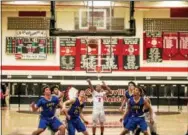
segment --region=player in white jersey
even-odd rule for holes
[[[93,87],[91,83],[90,79],[87,79],[87,81],[89,84],[90,89],[91,89],[93,100],[93,125],[92,132],[93,130],[93,135],[95,135],[96,131],[96,127],[98,122],[100,123],[101,135],[103,135],[104,131],[105,114],[104,109],[104,97],[110,93],[111,93],[111,89],[106,85],[104,81],[103,80],[102,85],[98,84],[95,89]],[[107,91],[104,91],[105,90]]]

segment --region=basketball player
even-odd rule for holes
[[[52,93],[54,96],[58,97],[61,102],[63,101],[63,98],[64,94],[59,90],[59,86],[57,85],[55,85],[50,88],[50,89]]]
[[[77,98],[68,100],[63,103],[63,111],[65,114],[67,119],[68,129],[68,135],[75,135],[75,128],[78,132],[82,132],[84,135],[88,135],[88,133],[84,124],[88,124],[88,121],[85,120],[82,113],[82,109],[84,108],[85,104],[85,92],[86,91],[82,90],[78,93],[78,97]],[[66,109],[66,106],[69,105],[71,106],[69,110]],[[83,122],[81,120],[82,118]]]
[[[56,118],[55,113],[58,104],[61,108],[62,106],[63,105],[59,104],[59,99],[56,97],[51,95],[51,92],[49,86],[44,86],[43,89],[44,97],[41,97],[38,101],[36,105],[33,101],[32,105],[31,103],[32,111],[37,111],[40,107],[42,108],[42,112],[41,112],[39,125],[37,130],[32,133],[32,135],[39,135],[43,132],[44,132],[47,126],[48,126],[55,132],[59,130],[59,135],[65,135],[65,127],[60,121],[60,120]]]
[[[147,124],[149,127],[151,135],[158,135],[157,132],[157,125],[155,119],[155,114],[153,110],[153,114],[154,122],[152,125],[150,122],[150,116],[151,118],[149,111],[149,109],[145,108],[144,107],[145,117]],[[150,101],[149,97],[146,96],[146,89],[144,88],[139,87],[142,89],[144,98],[147,102],[148,100],[148,102],[151,106],[152,108],[151,99]],[[138,128],[135,134],[136,135],[140,135],[141,130],[142,129]]]
[[[142,96],[142,89],[140,88],[135,88],[133,91],[133,97],[131,97],[128,101],[128,106],[126,111],[122,118],[119,120],[121,121],[126,118],[126,115],[130,113],[132,113],[129,115],[131,115],[129,119],[128,120],[127,124],[124,126],[124,130],[122,131],[120,135],[124,135],[130,131],[134,131],[137,127],[138,125],[141,129],[141,130],[144,134],[145,135],[149,135],[148,131],[147,130],[147,124],[145,120],[144,115],[143,109],[144,107],[150,110],[150,114],[151,118],[150,117],[150,122],[153,123],[153,116],[152,109],[150,105]]]
[[[125,94],[124,99],[119,109],[122,113],[123,111],[123,109],[129,98],[132,97],[132,91],[135,89],[136,85],[135,83],[131,81],[131,82],[128,83],[128,89],[129,90],[125,91]]]
[[[103,84],[101,88],[101,85],[97,85],[95,89],[93,87],[91,83],[90,79],[87,79],[87,81],[91,90],[93,98],[93,125],[92,132],[93,130],[93,135],[95,135],[96,131],[96,127],[99,120],[100,123],[101,135],[103,135],[104,131],[104,129],[105,115],[104,110],[104,96],[109,94],[110,92],[111,94],[111,89],[106,85],[104,81],[102,82]],[[108,90],[105,92],[101,90],[103,90],[102,88],[103,86],[105,90]]]
[[[63,103],[63,96],[64,96],[62,92],[59,90],[59,86],[57,85],[53,85],[53,87],[52,85],[50,89],[51,91],[53,96],[56,96],[59,100],[60,103]],[[60,118],[61,110],[59,106],[58,105],[56,111],[55,116],[58,116],[56,117]],[[55,131],[54,133],[51,129],[51,135],[55,135]]]
[[[132,91],[135,89],[136,85],[135,83],[131,81],[131,82],[128,83],[128,90],[125,91],[125,94],[124,99],[119,109],[122,113],[123,111],[123,109],[126,103],[126,109],[127,107],[127,103],[129,99],[133,96]],[[130,116],[130,115],[129,113],[123,121],[123,122],[124,127],[127,123]]]

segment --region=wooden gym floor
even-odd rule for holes
[[[38,120],[39,116],[38,114],[22,113],[18,113],[17,110],[19,109],[12,108],[9,110],[2,110],[2,135],[10,135],[8,134],[16,135],[16,133],[20,133],[23,135],[30,135],[32,131],[33,131],[37,128],[39,119]],[[188,114],[187,109],[185,106],[180,114],[173,114],[157,115],[156,120],[157,118],[158,131],[159,135],[185,135],[185,133],[187,129],[188,119]],[[105,134],[103,135],[119,135],[122,129],[121,127],[121,123],[119,123],[119,120],[121,116],[120,114],[107,114],[106,117],[107,122],[106,126],[109,127],[105,129]],[[90,123],[91,121],[91,114],[85,114],[85,116]],[[49,135],[51,134],[49,130],[47,130],[41,135]],[[91,135],[92,135],[91,130],[91,126],[90,124],[88,130],[90,134]],[[99,128],[97,131],[97,135],[100,135]],[[60,119],[64,120],[64,116],[60,116]],[[76,135],[80,135],[82,134],[78,134]]]

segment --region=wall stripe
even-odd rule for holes
[[[187,72],[188,74],[188,67],[140,67],[140,70],[132,71],[133,70],[127,71],[124,72]],[[13,66],[3,65],[2,68],[2,70],[33,70],[38,71],[36,70],[42,71],[40,70],[45,71],[61,71],[60,68],[60,66]],[[124,70],[120,70],[121,72]]]

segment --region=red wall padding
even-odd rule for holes
[[[19,11],[19,16],[21,17],[32,16],[45,17],[46,17],[46,11]]]
[[[188,8],[171,8],[170,11],[170,17],[179,17],[188,18]]]

